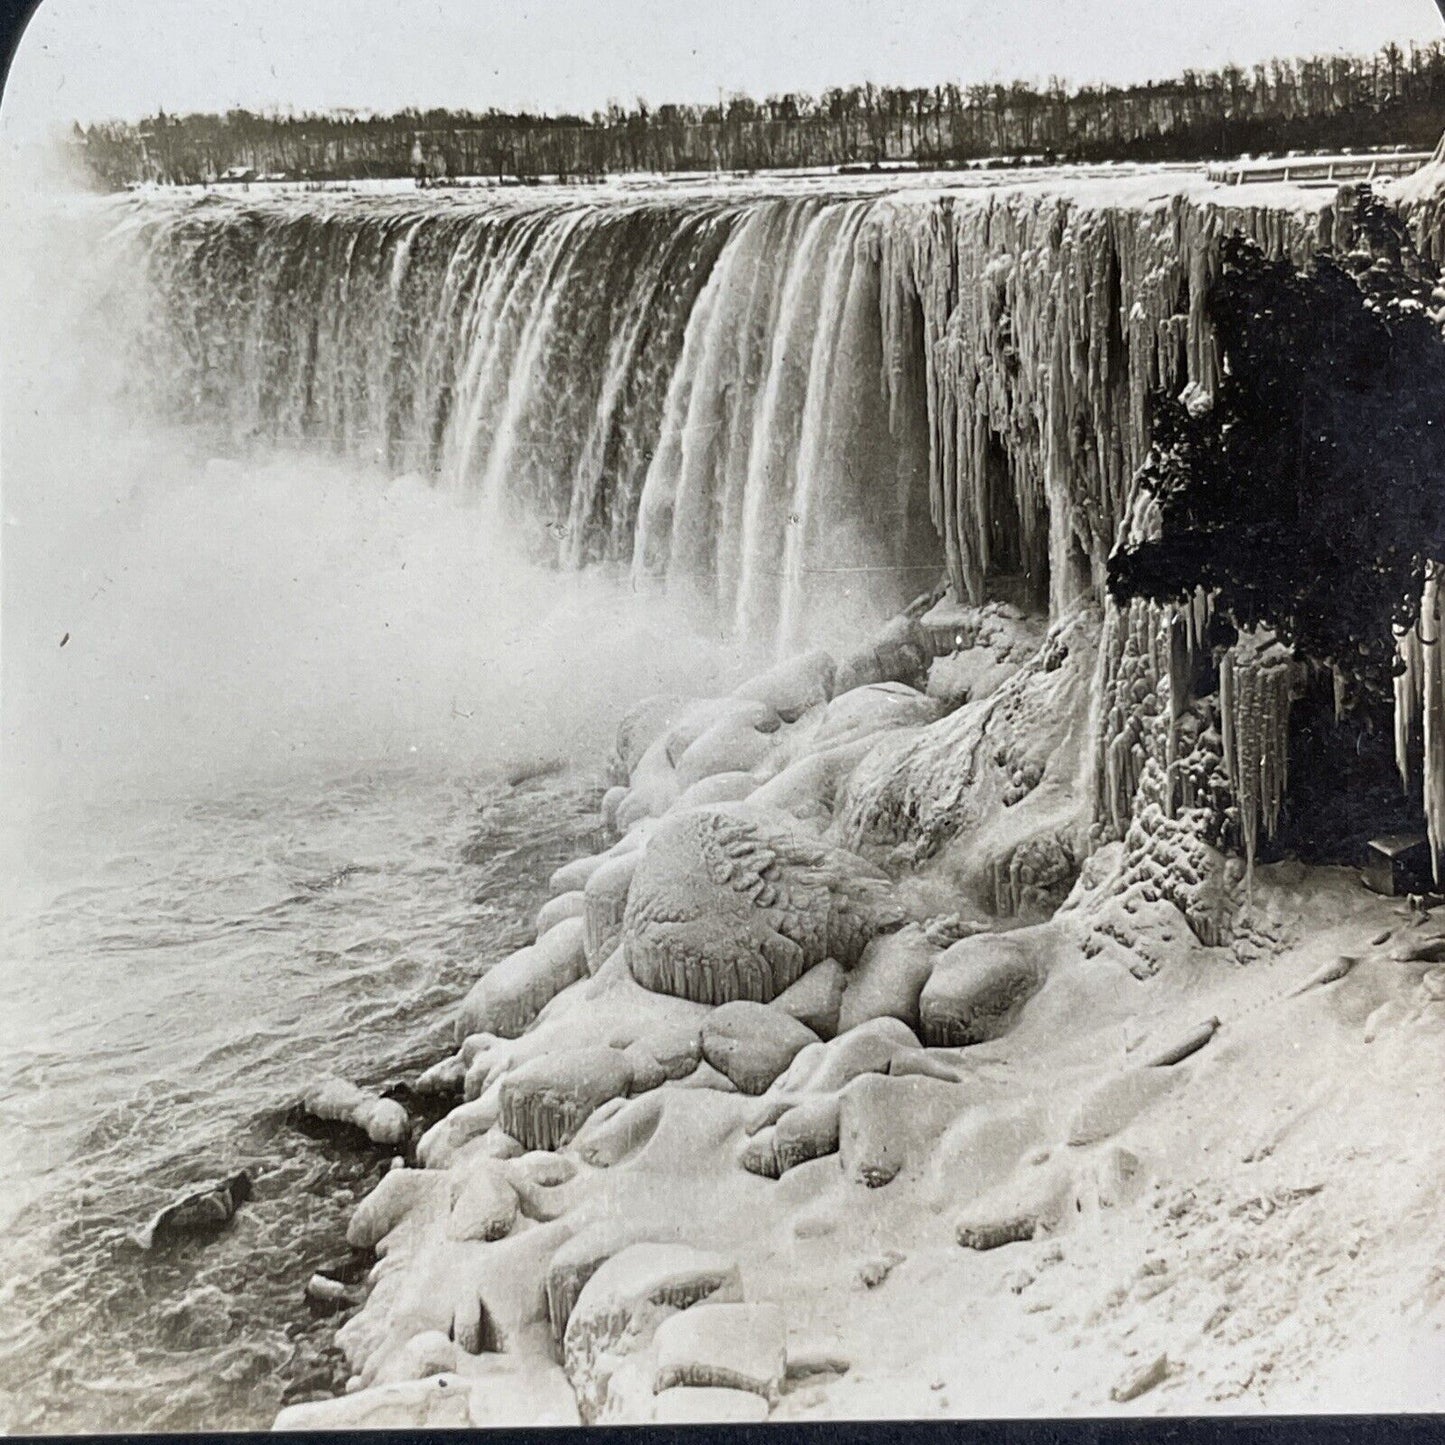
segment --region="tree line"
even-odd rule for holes
[[[114,189],[142,181],[191,185],[246,171],[312,180],[400,177],[594,178],[625,171],[727,171],[908,162],[931,167],[995,161],[1178,161],[1352,147],[1433,148],[1445,127],[1445,42],[1404,49],[1392,44],[1369,56],[1325,56],[1185,72],[1177,78],[1128,86],[1045,84],[944,84],[925,89],[864,85],[755,99],[739,94],[713,105],[613,105],[591,116],[409,109],[393,114],[157,114],[138,121],[74,126],[73,141],[98,186]]]

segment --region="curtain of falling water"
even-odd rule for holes
[[[479,527],[516,529],[534,554],[571,568],[611,559],[713,609],[721,628],[793,646],[824,616],[838,628],[897,605],[932,583],[938,545],[926,517],[928,433],[921,408],[889,408],[891,357],[874,243],[865,240],[874,202],[806,195],[752,200],[713,198],[462,202],[428,197],[149,200],[126,202],[112,238],[145,276],[147,302],[130,311],[143,398],[177,414],[206,416],[239,443],[319,446],[396,471],[420,471],[476,500]]]

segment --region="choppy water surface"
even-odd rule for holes
[[[447,1051],[450,1006],[487,962],[526,942],[550,870],[596,843],[596,790],[575,777],[521,781],[441,776],[395,768],[181,804],[134,805],[124,848],[92,853],[73,824],[39,841],[53,882],[13,909],[4,936],[7,1008],[0,1026],[0,1138],[9,1161],[0,1256],[0,1422],[13,1431],[266,1427],[283,1402],[330,1393],[344,1383],[345,1369],[330,1342],[337,1320],[312,1318],[301,1293],[311,1271],[344,1254],[348,1209],[386,1164],[381,1154],[311,1137],[286,1122],[286,1109],[310,1080],[329,1071],[379,1086],[406,1077]],[[221,1238],[163,1253],[143,1254],[127,1236],[180,1190],[243,1166],[253,1174],[257,1193]]]

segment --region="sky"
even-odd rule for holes
[[[1445,38],[1445,25],[1433,0],[710,0],[233,0],[43,0],[16,54],[0,110],[8,137],[36,137],[54,124],[190,110],[352,108],[385,112],[411,105],[591,113],[610,102],[716,101],[719,92],[762,95],[865,82],[913,85],[1062,76],[1071,83],[1136,80],[1284,55],[1371,51],[1385,42]]]

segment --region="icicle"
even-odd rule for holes
[[[1294,668],[1287,653],[1269,638],[1242,639],[1222,658],[1220,702],[1226,773],[1239,813],[1240,831],[1246,857],[1247,874],[1251,883],[1261,821],[1268,837],[1276,832],[1288,778],[1288,727]]]
[[[1409,788],[1409,744],[1421,722],[1423,675],[1423,658],[1418,627],[1413,627],[1397,639],[1397,647],[1404,669],[1394,680],[1395,713],[1394,717],[1395,751],[1397,765],[1403,788]]]
[[[1235,731],[1237,774],[1234,781],[1248,872],[1251,881],[1258,840],[1261,731],[1260,701],[1257,672],[1246,666],[1239,674],[1236,701]]]
[[[1165,813],[1171,820],[1174,816],[1177,764],[1178,726],[1188,704],[1194,657],[1190,634],[1192,630],[1192,607],[1188,607],[1183,619],[1172,613],[1168,625],[1169,647],[1168,671],[1169,687],[1169,711],[1167,720],[1165,774]]]
[[[1417,726],[1423,722],[1423,805],[1432,852],[1434,875],[1437,886],[1441,883],[1441,861],[1445,848],[1445,664],[1442,660],[1439,564],[1428,563],[1416,626],[1397,638],[1397,650],[1404,669],[1394,680],[1394,723],[1396,764],[1404,786],[1409,787],[1409,747]]]
[[[1419,626],[1421,651],[1423,655],[1422,684],[1422,702],[1424,742],[1424,808],[1432,851],[1435,881],[1439,886],[1442,840],[1445,836],[1445,671],[1442,667],[1438,575],[1432,566],[1428,571],[1422,600]]]
[[[1235,792],[1238,773],[1235,742],[1234,705],[1234,665],[1232,653],[1227,651],[1222,657],[1220,665],[1220,709],[1224,764],[1231,791]]]
[[[1209,624],[1212,618],[1212,594],[1197,586],[1185,609],[1185,618],[1188,630],[1188,644],[1191,656],[1195,655],[1202,649]]]

